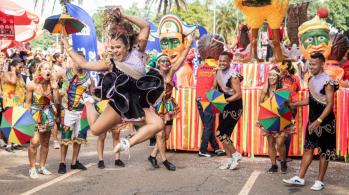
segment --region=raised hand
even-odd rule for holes
[[[195,40],[195,34],[193,31],[188,37],[188,43],[189,45],[193,45],[193,44]]]
[[[51,80],[51,88],[54,89],[58,89],[58,81],[54,76]]]
[[[71,47],[73,46],[69,45],[69,43],[66,37],[62,35],[61,38],[60,43],[62,44],[63,42],[64,48],[65,50],[70,48]]]
[[[125,15],[124,11],[123,11],[122,7],[116,7],[114,10],[114,11],[119,13],[121,17]]]

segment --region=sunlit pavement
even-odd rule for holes
[[[159,169],[153,169],[147,159],[153,149],[148,147],[149,141],[143,143],[130,149],[130,157],[128,161],[128,154],[121,154],[121,159],[127,167],[115,167],[114,162],[114,156],[111,136],[109,132],[105,144],[104,158],[106,169],[97,169],[98,160],[96,146],[97,138],[89,133],[88,137],[89,145],[83,145],[80,154],[79,161],[83,164],[89,166],[88,171],[74,171],[70,169],[72,147],[69,148],[67,159],[67,173],[63,175],[57,173],[60,160],[60,150],[53,148],[53,141],[51,137],[50,149],[46,168],[53,173],[47,176],[39,174],[39,179],[33,180],[29,178],[29,164],[27,156],[27,150],[28,144],[25,145],[26,151],[18,151],[12,154],[6,152],[4,147],[0,149],[0,194],[6,195],[27,193],[51,195],[58,194],[163,194],[186,194],[190,195],[197,194],[259,194],[293,194],[297,195],[310,194],[349,194],[349,163],[339,162],[330,162],[325,181],[325,189],[319,192],[315,192],[310,189],[317,177],[318,169],[318,160],[313,161],[306,176],[306,182],[304,187],[287,186],[283,184],[282,179],[288,179],[296,175],[300,166],[300,157],[287,164],[289,168],[287,174],[276,173],[270,174],[266,172],[270,167],[270,161],[268,157],[243,158],[237,170],[219,170],[218,167],[226,162],[226,156],[210,158],[199,158],[196,152],[178,152],[171,151],[167,152],[167,159],[177,167],[177,171],[168,171],[162,164],[159,155],[158,159]],[[120,136],[125,137],[129,132],[127,131]],[[39,161],[39,155],[36,160]]]

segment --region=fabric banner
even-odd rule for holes
[[[72,34],[73,48],[76,51],[82,51],[86,57],[86,61],[98,61],[97,41],[96,32],[93,20],[87,12],[81,8],[72,4],[65,2],[67,9],[69,15],[78,19],[84,24],[87,26],[79,33]],[[95,84],[98,84],[98,72],[92,71],[91,72],[87,71],[85,72],[88,72],[93,79]]]

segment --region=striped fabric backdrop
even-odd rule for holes
[[[259,99],[261,92],[261,87],[257,87],[265,84],[267,80],[267,76],[270,68],[275,65],[265,64],[258,64],[258,66],[248,65],[243,66],[237,65],[234,67],[244,76],[244,80],[242,84],[244,112],[233,132],[232,139],[237,150],[241,153],[252,157],[255,155],[268,155],[268,150],[267,139],[261,135],[260,130],[254,125],[257,120],[259,109]],[[167,142],[167,148],[173,150],[199,151],[203,127],[196,105],[196,88],[188,88],[184,89],[174,90],[173,95],[179,104],[181,111],[177,119],[174,120],[173,127],[169,140]],[[349,115],[349,89],[341,89],[336,92],[337,96],[335,103],[337,107],[336,115],[337,119],[337,153],[341,156],[347,156],[349,145],[348,135],[349,127],[348,121]],[[292,136],[291,144],[289,152],[289,156],[299,156],[303,154],[303,146],[304,142],[306,125],[308,120],[308,107],[299,107],[296,118],[297,134]],[[300,102],[309,96],[308,91],[304,89],[299,92],[298,99]],[[214,124],[213,131],[215,133],[219,121],[218,115]],[[221,148],[224,147],[219,143]],[[211,151],[212,149],[209,145]]]

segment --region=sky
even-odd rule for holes
[[[9,0],[15,2],[23,7],[29,11],[35,12],[36,14],[40,16],[40,24],[43,24],[45,19],[50,16],[53,15],[61,14],[62,10],[60,3],[59,5],[59,0],[56,0],[56,3],[52,13],[52,11],[53,5],[55,0],[44,0],[46,1],[45,8],[42,16],[41,13],[41,9],[43,1],[43,0],[38,1],[36,9],[34,11],[34,0]],[[93,14],[95,10],[99,7],[103,7],[106,5],[120,5],[125,8],[129,8],[132,4],[134,2],[139,2],[138,5],[143,8],[145,0],[83,0],[83,4],[82,8],[88,12],[91,16]],[[78,0],[72,0],[72,4],[78,5]],[[217,4],[225,1],[227,0],[216,0]]]

